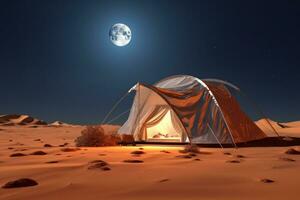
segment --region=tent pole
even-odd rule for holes
[[[237,145],[235,144],[233,136],[230,128],[229,127],[229,126],[225,118],[222,110],[221,107],[220,107],[218,102],[213,93],[209,88],[206,83],[199,79],[197,79],[200,84],[205,87],[208,92],[212,98],[219,110],[222,116],[223,120],[224,120],[226,125],[231,137],[231,139],[233,143],[235,148],[237,148]]]
[[[188,133],[185,131],[188,139],[189,139],[190,144],[192,147],[193,143],[192,145],[192,140]],[[184,128],[184,130],[185,130],[185,129]]]
[[[214,132],[208,123],[207,122],[208,127],[217,141],[221,147],[223,149],[224,149],[221,143],[216,136]]]
[[[235,142],[234,141],[232,133],[230,128],[229,127],[228,123],[227,122],[221,109],[218,104],[217,102],[217,107],[218,107],[221,113],[222,117],[229,132],[231,137],[232,143],[233,143],[235,148],[237,148],[237,146]]]

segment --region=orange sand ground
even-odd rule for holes
[[[212,154],[200,154],[196,156],[202,161],[195,161],[194,159],[176,158],[181,153],[177,152],[183,147],[157,146],[142,146],[147,153],[136,158],[130,153],[134,150],[138,150],[141,146],[135,147],[110,147],[86,148],[73,152],[61,152],[62,147],[56,147],[67,142],[69,147],[74,146],[74,139],[79,135],[83,127],[77,126],[40,127],[34,128],[27,126],[0,126],[0,186],[9,181],[21,178],[31,178],[37,181],[40,185],[26,188],[6,189],[0,188],[0,199],[11,200],[15,199],[44,200],[64,199],[81,200],[98,199],[129,199],[133,200],[150,199],[214,199],[226,199],[230,200],[241,199],[299,199],[300,193],[299,187],[300,183],[300,155],[287,155],[283,152],[290,147],[258,147],[233,149],[207,148],[201,148],[201,152],[208,152]],[[110,171],[103,171],[99,169],[87,170],[88,162],[99,159],[109,162]],[[291,127],[283,129],[276,127],[281,134],[289,134],[300,137],[300,123],[291,123]],[[9,157],[10,154],[18,152],[29,154],[38,150],[46,151],[47,155],[30,155],[22,157]],[[145,163],[123,163],[124,159],[140,159]],[[273,179],[275,183],[264,183],[259,181],[263,178]],[[226,163],[227,160],[241,159],[241,163]],[[280,157],[291,158],[296,162],[283,161]],[[42,147],[46,143],[56,146],[48,148]],[[236,158],[237,153],[246,157],[244,158]],[[224,155],[223,151],[232,153],[234,155]],[[44,163],[48,161],[58,161],[58,163]],[[171,153],[159,152],[165,149]],[[42,141],[33,141],[40,138]],[[7,149],[11,146],[15,149]]]

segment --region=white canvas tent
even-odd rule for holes
[[[261,139],[267,137],[241,109],[237,101],[227,88],[239,89],[237,87],[224,81],[212,79],[203,80],[187,75],[179,75],[166,78],[153,85],[149,85],[141,83],[137,83],[129,92],[136,91],[135,97],[127,120],[119,130],[119,134],[133,134],[135,141],[154,142],[181,142],[204,143],[212,144],[213,143],[226,144],[230,143],[236,145],[236,143],[244,142]]]

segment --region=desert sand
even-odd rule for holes
[[[156,146],[150,145],[85,148],[75,149],[74,140],[85,126],[77,126],[61,123],[57,123],[50,125],[35,125],[36,120],[19,126],[19,121],[15,119],[14,123],[7,124],[8,122],[0,126],[0,182],[1,186],[10,181],[22,178],[31,178],[38,182],[38,185],[30,187],[6,189],[0,188],[0,199],[11,200],[23,199],[38,200],[43,199],[47,200],[60,199],[132,199],[211,199],[299,199],[300,194],[299,190],[300,180],[300,155],[288,155],[284,152],[291,147],[251,147],[234,149],[230,148],[200,148],[201,153],[191,158],[176,157],[184,154],[178,152],[184,147],[180,146]],[[291,122],[289,123],[280,123],[285,126],[276,126],[276,130],[283,136],[300,137],[300,122]],[[102,160],[107,163],[107,171],[100,168],[90,168],[90,161]],[[144,161],[140,163],[122,162],[131,159]],[[37,151],[44,151],[46,155],[29,155]],[[26,156],[9,157],[15,153],[22,153]],[[130,153],[137,150],[145,153],[138,155]],[[263,179],[273,180],[274,182],[263,181]],[[259,126],[266,122],[260,121]],[[293,149],[300,150],[297,146]],[[64,151],[67,147],[70,151]]]

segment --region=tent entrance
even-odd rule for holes
[[[183,142],[182,137],[183,133],[181,129],[178,124],[178,119],[173,111],[167,106],[162,106],[155,110],[145,124],[145,130],[144,128],[146,141],[151,142]]]

